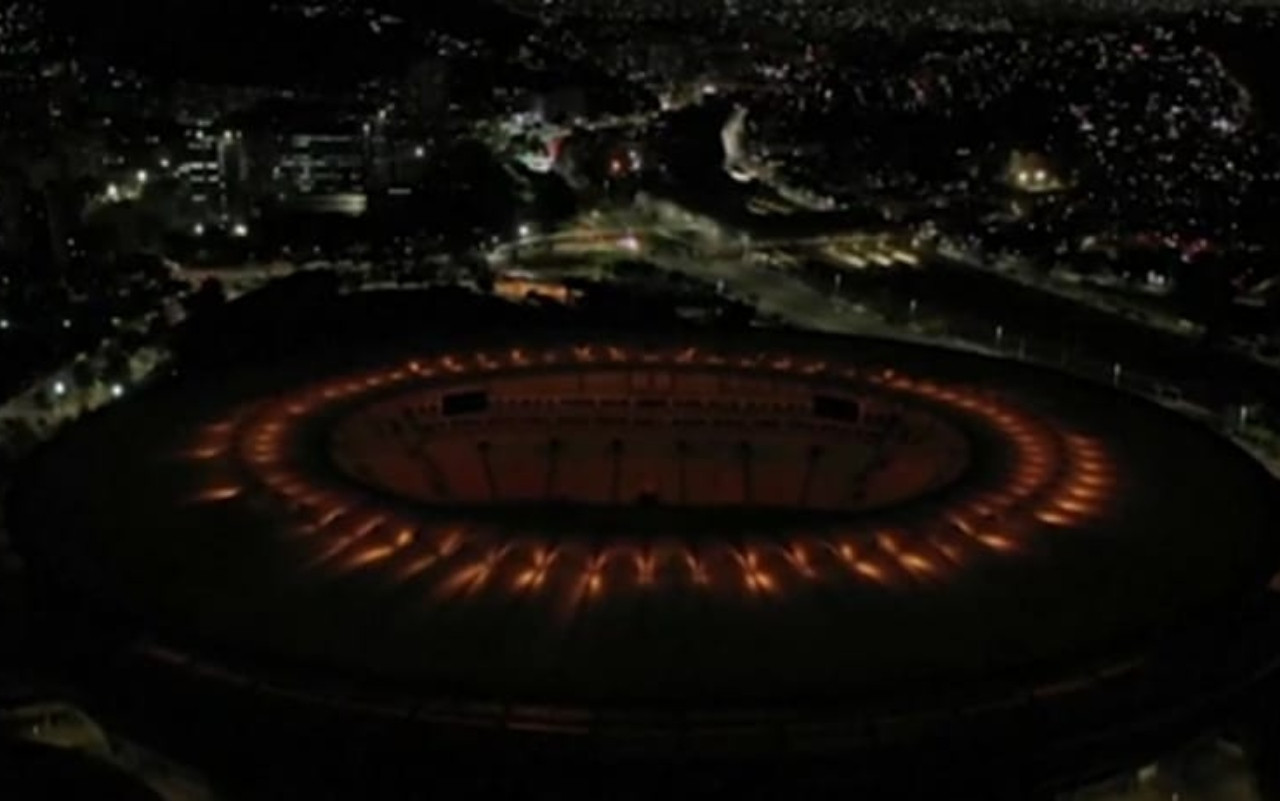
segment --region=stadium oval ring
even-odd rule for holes
[[[182,670],[394,715],[411,714],[432,725],[533,732],[560,738],[670,734],[691,749],[732,723],[738,745],[782,732],[794,747],[889,737],[905,702],[920,729],[932,713],[950,721],[1019,703],[1089,696],[1135,680],[1150,663],[1157,636],[1202,613],[1234,615],[1264,594],[1277,565],[1275,484],[1261,467],[1213,432],[1146,401],[1035,366],[886,340],[756,332],[738,337],[567,335],[383,351],[162,383],[76,425],[32,459],[9,499],[15,527],[40,540],[72,579],[136,620],[146,632],[138,654]]]

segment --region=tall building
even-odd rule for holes
[[[183,128],[182,152],[175,165],[174,174],[186,185],[191,199],[197,208],[212,214],[222,214],[227,212],[227,195],[226,166],[223,154],[225,145],[223,140],[234,136],[234,132],[218,130],[211,118],[194,118],[187,121]]]
[[[45,34],[44,3],[31,0],[12,0],[0,5],[0,60],[7,61],[13,59],[35,59],[40,57],[47,40]]]
[[[360,193],[364,191],[365,169],[365,150],[363,133],[357,130],[343,130],[339,125],[277,134],[275,143],[277,156],[271,171],[274,183],[285,191],[298,196],[312,196]]]
[[[44,33],[43,4],[28,0],[0,3],[0,134],[11,134],[24,127],[34,118],[43,116],[44,102],[41,93],[42,63],[46,39]]]

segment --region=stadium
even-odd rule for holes
[[[82,594],[130,634],[108,669],[147,671],[147,691],[255,699],[250,728],[272,727],[266,708],[426,736],[441,753],[517,754],[598,764],[654,759],[741,766],[758,757],[834,762],[864,777],[896,765],[1016,769],[1022,788],[1119,767],[1245,694],[1274,658],[1255,629],[1280,559],[1274,536],[1280,505],[1271,475],[1217,433],[1146,401],[1029,364],[910,343],[757,330],[728,336],[702,331],[656,334],[532,332],[362,347],[359,351],[172,378],[77,424],[33,457],[8,499],[11,524],[65,591]]]

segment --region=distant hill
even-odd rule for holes
[[[520,34],[526,23],[484,0],[465,3],[411,3],[404,0],[354,4],[351,13],[306,17],[295,0],[271,3],[251,0],[132,0],[116,3],[81,3],[76,0],[49,0],[49,24],[59,32],[70,34],[88,51],[159,75],[200,81],[242,83],[275,82],[323,86],[345,84],[404,67],[419,53],[425,32],[440,31],[464,38],[491,37],[501,42]],[[380,25],[367,14],[370,8],[379,13],[385,5],[386,13],[404,20],[404,24]]]

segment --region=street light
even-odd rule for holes
[[[195,236],[199,237],[203,236],[205,232],[205,228],[204,224],[198,222],[193,226],[192,231]]]
[[[531,232],[531,228],[529,224],[525,223],[520,225],[518,229],[518,233],[520,238],[526,238],[530,236]]]
[[[62,397],[66,392],[66,384],[60,380],[54,383],[53,390],[55,396]]]
[[[136,176],[138,184],[146,184],[149,178],[147,170],[142,169],[137,171]]]
[[[111,385],[110,391],[113,398],[119,398],[123,396],[124,390],[123,386],[118,383]]]
[[[10,321],[7,319],[0,319],[0,330],[8,330],[10,327]]]
[[[242,223],[235,223],[232,229],[233,236],[240,238],[247,237],[249,232],[246,224]]]

